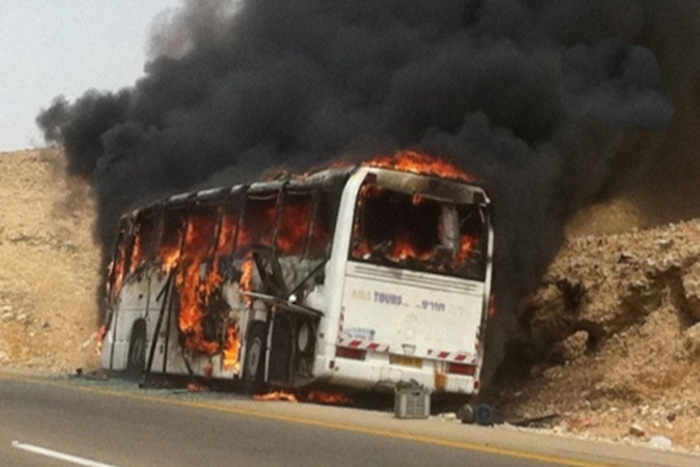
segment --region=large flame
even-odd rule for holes
[[[202,321],[204,316],[209,310],[213,296],[218,292],[223,281],[218,271],[217,262],[204,262],[209,256],[216,229],[216,220],[203,215],[191,215],[186,229],[183,248],[179,252],[179,258],[172,259],[173,249],[169,248],[159,250],[159,255],[165,272],[170,265],[178,262],[182,263],[176,276],[176,283],[180,301],[179,326],[185,337],[187,348],[210,355],[217,353],[221,348],[221,342],[205,338]]]
[[[415,151],[405,150],[396,153],[391,156],[378,156],[366,163],[366,165],[373,166],[426,175],[432,175],[447,178],[455,179],[467,182],[473,182],[477,179],[470,174],[461,169],[454,164],[439,157],[435,157]]]

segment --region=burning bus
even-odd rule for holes
[[[358,165],[330,168],[301,176],[284,176],[273,180],[177,195],[123,215],[107,283],[107,317],[101,356],[104,369],[137,373],[192,376],[239,381],[249,393],[259,393],[271,388],[300,388],[317,382],[362,389],[381,389],[412,380],[435,392],[477,394],[490,293],[493,240],[488,197],[472,178],[447,162],[410,151]]]

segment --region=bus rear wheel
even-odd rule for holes
[[[126,370],[128,375],[133,376],[139,376],[144,372],[145,368],[146,346],[146,328],[145,321],[139,320],[134,323],[131,334],[130,340],[128,357]]]
[[[260,394],[266,392],[266,385],[264,380],[265,366],[265,359],[267,343],[267,326],[261,322],[256,322],[252,324],[247,340],[243,374],[244,389],[247,394],[252,395]]]

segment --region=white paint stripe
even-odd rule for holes
[[[41,455],[88,467],[116,467],[116,466],[95,461],[88,459],[75,456],[48,449],[16,441],[11,442],[13,447],[35,453]]]

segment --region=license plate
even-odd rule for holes
[[[422,367],[422,359],[416,357],[412,357],[399,355],[390,355],[390,363],[405,366],[420,368]]]

